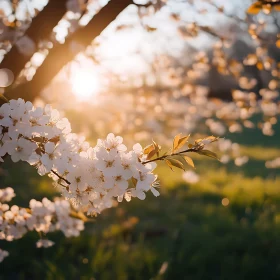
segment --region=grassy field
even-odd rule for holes
[[[264,161],[280,156],[279,134],[272,138],[261,136],[258,131],[240,136],[231,136],[242,140],[242,152],[251,158],[244,167],[236,167],[231,163],[224,165],[210,159],[196,161],[197,171],[201,176],[201,180],[195,184],[186,184],[182,179],[182,171],[173,172],[162,166],[158,170],[161,181],[161,196],[157,198],[150,196],[144,201],[134,199],[130,203],[124,202],[117,207],[107,210],[92,223],[87,224],[86,229],[78,238],[65,239],[62,234],[50,234],[49,238],[57,243],[50,249],[35,249],[35,243],[38,238],[37,234],[29,234],[23,239],[11,243],[0,241],[0,247],[9,251],[10,255],[0,266],[0,279],[142,279],[207,279],[217,280],[222,279],[280,279],[280,169],[269,170],[265,168]],[[11,163],[6,162],[1,171],[1,186],[13,186],[17,194],[13,202],[26,207],[30,198],[54,197],[55,191],[47,178],[41,178],[26,164],[18,164],[11,167]],[[230,204],[223,206],[222,201],[226,197]]]

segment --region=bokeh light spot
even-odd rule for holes
[[[14,79],[14,75],[12,71],[8,69],[4,68],[5,69],[0,69],[0,87],[7,87],[13,83]]]

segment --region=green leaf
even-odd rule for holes
[[[201,150],[196,153],[207,156],[215,159],[219,160],[219,159],[216,153],[213,152],[208,150]]]

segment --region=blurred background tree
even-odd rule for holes
[[[31,235],[24,241],[8,244],[11,255],[0,273],[1,279],[33,279],[41,277],[48,279],[112,279],[174,279],[278,279],[280,274],[278,258],[279,252],[279,175],[280,159],[279,136],[279,84],[280,72],[279,1],[249,1],[190,0],[144,1],[117,0],[19,1],[1,0],[0,5],[0,55],[2,59],[0,67],[11,70],[15,79],[6,84],[1,84],[1,93],[10,98],[23,98],[39,104],[50,103],[62,111],[71,121],[74,130],[86,136],[93,142],[111,132],[123,135],[128,142],[147,144],[153,137],[165,146],[170,146],[171,136],[181,132],[199,136],[210,133],[225,137],[215,146],[223,165],[195,158],[197,168],[183,174],[167,172],[165,168],[159,167],[163,195],[158,199],[151,198],[143,205],[135,201],[104,212],[86,231],[80,238],[63,240],[60,235],[55,235],[56,246],[47,250],[30,250],[36,237]],[[30,198],[52,197],[57,193],[51,189],[49,180],[40,178],[26,167],[5,162],[1,170],[1,187],[9,185],[17,189],[16,203],[26,204]],[[20,257],[23,251],[27,258]]]

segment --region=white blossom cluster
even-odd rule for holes
[[[84,222],[80,219],[71,217],[72,210],[69,201],[63,200],[56,200],[53,202],[45,198],[41,202],[34,199],[31,200],[29,204],[29,208],[21,208],[16,205],[9,207],[9,205],[4,203],[4,195],[0,199],[0,239],[8,241],[11,241],[22,238],[28,231],[32,231],[34,230],[41,234],[46,234],[49,232],[58,231],[62,231],[66,237],[79,236],[80,232],[84,229]],[[55,244],[51,241],[46,239],[40,239],[37,243],[37,247],[49,247]],[[0,252],[0,261],[4,259],[5,255],[4,251]],[[0,194],[5,193],[5,189],[0,191]],[[6,196],[7,200],[11,198]]]
[[[40,175],[49,174],[60,188],[63,195],[72,201],[82,209],[90,214],[100,213],[100,211],[112,205],[112,198],[117,197],[120,202],[124,198],[129,202],[132,196],[144,200],[146,192],[150,190],[156,197],[160,194],[155,188],[157,176],[152,173],[156,166],[155,163],[142,164],[145,158],[140,144],[133,145],[133,151],[127,151],[127,147],[122,143],[123,139],[119,136],[115,137],[112,133],[107,136],[106,140],[98,140],[97,145],[93,148],[81,137],[72,133],[69,121],[65,118],[61,118],[59,112],[48,105],[43,108],[35,108],[31,102],[25,102],[22,98],[5,104],[0,107],[0,161],[8,153],[11,157],[12,161],[17,162],[21,160],[27,162],[35,167]],[[129,181],[134,184],[129,189]]]
[[[269,161],[266,161],[265,166],[268,168],[279,168],[280,166],[280,157],[278,157],[274,159]]]
[[[8,187],[4,189],[0,189],[0,202],[7,202],[11,201],[14,196],[15,198],[15,194],[13,188],[9,187]]]

